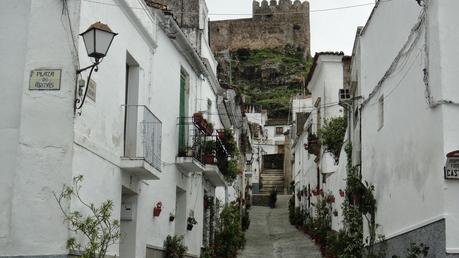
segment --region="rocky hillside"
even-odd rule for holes
[[[288,115],[290,96],[304,92],[304,84],[310,65],[311,58],[304,59],[304,50],[288,46],[283,49],[261,49],[255,50],[243,49],[218,55],[217,58],[219,62],[219,78],[222,83],[230,85],[237,88],[245,97],[245,103],[259,105],[268,110],[270,118],[284,118]]]

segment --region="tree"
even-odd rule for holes
[[[118,242],[121,236],[119,220],[111,219],[111,215],[113,210],[113,203],[110,199],[97,206],[92,203],[88,203],[82,199],[80,195],[81,185],[84,176],[80,175],[73,178],[73,186],[64,185],[59,194],[53,193],[55,198],[58,203],[59,207],[62,212],[70,230],[85,237],[85,241],[78,242],[76,238],[72,237],[67,240],[67,248],[73,250],[81,252],[81,258],[101,258],[105,257],[107,251],[110,246]],[[81,203],[89,211],[86,216],[79,211],[69,211],[65,208],[72,199]]]

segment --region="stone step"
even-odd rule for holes
[[[284,175],[282,174],[262,174],[259,176],[263,177],[267,177],[266,178],[270,177],[279,178],[284,178]]]
[[[262,180],[261,180],[263,184],[266,183],[283,183],[284,181],[284,179],[282,178],[262,178]]]
[[[283,170],[263,170],[262,174],[284,174]]]
[[[262,180],[262,185],[284,185],[284,181],[282,180],[274,181],[276,180]]]
[[[270,186],[264,186],[260,189],[260,193],[269,193],[273,190],[277,190],[278,193],[283,193],[284,191],[284,190],[283,186],[278,186],[274,187]]]
[[[284,176],[282,175],[283,176],[267,175],[262,175],[264,174],[260,175],[260,176],[262,179],[273,180],[279,179],[284,180]]]

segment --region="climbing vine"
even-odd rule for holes
[[[377,225],[375,220],[376,212],[376,200],[373,193],[374,193],[375,188],[367,182],[363,182],[358,170],[352,164],[352,145],[348,144],[345,148],[347,156],[347,170],[346,191],[347,195],[343,204],[344,222],[344,231],[347,244],[347,248],[344,249],[344,253],[342,257],[353,257],[357,258],[361,257],[364,252],[365,242],[368,246],[367,253],[367,257],[378,257],[379,255],[375,253],[374,246],[376,242],[376,237]],[[369,237],[368,237],[364,243],[363,232],[363,218],[365,218],[368,226]]]

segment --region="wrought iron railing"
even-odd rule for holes
[[[216,131],[211,132],[205,129],[194,121],[193,118],[185,117],[179,117],[178,127],[179,131],[179,150],[178,157],[193,157],[201,163],[205,165],[206,164],[214,164],[217,162],[216,157],[216,151],[219,149],[226,151],[220,140]]]
[[[133,159],[143,159],[155,168],[161,171],[161,151],[162,123],[145,105],[127,105],[125,108],[125,145],[124,156]]]

